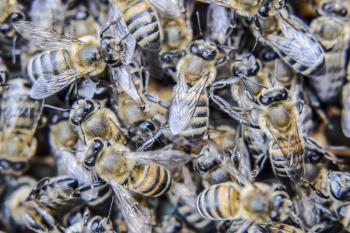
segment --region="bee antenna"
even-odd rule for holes
[[[83,138],[84,144],[86,147],[87,144],[85,135],[80,122],[79,123],[79,127],[81,131]]]
[[[198,27],[199,32],[201,37],[203,38],[203,36],[204,38],[203,33],[200,22],[200,16],[198,11],[196,11],[196,16]]]
[[[67,109],[54,106],[47,104],[43,104],[43,107],[52,109],[64,112],[65,111],[70,111],[71,109],[72,108],[67,108]]]
[[[260,83],[254,80],[253,80],[242,74],[238,74],[239,76],[257,85],[263,88],[267,89],[269,88]]]
[[[110,220],[110,217],[112,212],[114,200],[114,195],[112,195],[111,203],[109,209],[107,218],[109,223]]]

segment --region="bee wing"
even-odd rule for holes
[[[122,67],[115,67],[111,69],[112,77],[113,81],[117,86],[121,88],[121,90],[128,94],[130,98],[131,98],[137,103],[141,106],[144,106],[144,103],[135,86],[130,73],[126,70],[125,66],[120,66]]]
[[[282,53],[287,54],[290,58],[307,67],[309,67],[319,63],[324,59],[324,52],[322,48],[316,40],[306,33],[305,34],[305,30],[299,29],[299,30],[293,26],[286,20],[283,19],[281,20],[282,24],[281,29],[283,33],[283,36],[279,35],[268,35],[267,38],[268,43],[275,49],[277,53],[282,54]]]
[[[30,94],[31,98],[36,99],[44,99],[60,91],[69,85],[77,79],[88,74],[78,73],[73,70],[68,70],[63,73],[58,75],[48,74],[43,75],[41,76],[36,80],[35,80],[31,89]]]
[[[34,24],[30,22],[26,21],[18,21],[12,24],[17,32],[18,32],[24,37],[29,40],[33,41],[36,46],[43,49],[47,50],[54,49],[70,49],[74,45],[78,44],[80,45],[84,43],[77,39],[56,33],[56,32]]]
[[[163,16],[173,18],[182,16],[181,15],[181,9],[178,3],[177,4],[177,0],[146,0],[155,7],[158,12],[163,15]]]
[[[198,100],[206,84],[207,78],[203,77],[194,85],[189,89],[181,73],[180,74],[177,83],[175,87],[169,114],[169,126],[172,134],[176,135],[186,128],[190,121],[196,108]]]
[[[128,228],[128,232],[137,233],[151,233],[150,221],[148,216],[146,212],[133,198],[127,190],[117,183],[113,181],[110,181],[110,184],[114,192],[118,202],[120,210],[123,216],[125,222]]]
[[[294,119],[291,128],[294,129],[287,133],[277,135],[268,123],[267,128],[273,137],[278,146],[288,162],[288,167],[285,168],[288,175],[291,180],[296,182],[298,179],[304,175],[304,155],[303,157],[304,149],[298,130],[297,123]]]
[[[154,150],[154,151],[132,152],[123,152],[123,155],[127,157],[132,158],[136,160],[141,163],[146,163],[154,162],[164,166],[170,169],[174,168],[178,168],[183,166],[187,163],[192,159],[189,155],[183,152],[176,150]]]
[[[116,25],[112,25],[110,28],[113,37],[120,41],[121,45],[121,46],[124,50],[122,51],[124,54],[121,58],[123,64],[129,64],[131,61],[134,54],[136,43],[136,41],[129,31],[124,20],[123,19],[121,14],[118,8],[112,4],[110,7],[109,16],[109,21],[114,23]]]
[[[41,116],[42,112],[43,105],[42,101],[32,100],[29,95],[22,95],[22,94],[13,98],[9,98],[4,106],[4,112],[1,113],[1,120],[0,120],[2,132],[10,131],[15,128],[19,125],[22,125],[21,120],[22,122],[24,118],[30,120],[31,130],[33,136]],[[32,101],[28,101],[29,98]]]
[[[348,83],[343,87],[342,94],[342,101],[343,105],[342,116],[342,130],[345,136],[349,138],[350,138],[350,98],[350,83]]]

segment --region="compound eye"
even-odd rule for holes
[[[88,100],[87,100],[84,107],[84,111],[87,113],[88,113],[92,112],[95,108],[95,106],[93,102]]]
[[[94,142],[93,146],[94,150],[94,152],[98,153],[99,152],[102,150],[103,146],[103,142],[101,140],[97,139],[95,139]]]
[[[285,89],[283,89],[282,94],[283,95],[281,95],[283,100],[286,100],[288,97],[288,91]]]
[[[198,45],[191,45],[190,48],[190,52],[193,54],[198,54],[199,50]]]
[[[214,60],[216,58],[217,54],[218,53],[214,50],[206,49],[205,51],[204,49],[203,56],[202,55],[203,59],[210,61]]]
[[[80,125],[80,121],[79,123],[73,116],[70,120],[73,125],[78,126]]]
[[[76,20],[84,20],[88,18],[89,16],[89,15],[88,11],[82,10],[80,10],[76,12],[75,17]]]
[[[247,74],[249,75],[247,76],[252,76],[257,74],[260,69],[260,66],[257,62],[253,67],[249,68]]]
[[[268,17],[269,15],[270,9],[270,5],[268,4],[263,4],[259,9],[259,14],[263,17]]]
[[[338,15],[344,17],[346,17],[348,14],[348,12],[346,8],[341,8],[340,10],[336,12],[337,14]]]
[[[22,13],[18,12],[13,12],[11,15],[11,21],[14,22],[22,20],[24,20],[24,15]]]
[[[324,4],[323,4],[321,8],[324,12],[331,14],[333,11],[333,7],[331,3],[329,2]]]
[[[168,52],[161,55],[161,60],[166,63],[171,63],[173,60],[173,54]]]
[[[278,56],[276,55],[278,54],[273,51],[268,51],[264,53],[263,54],[262,59],[265,61],[271,61],[277,58]]]
[[[270,99],[268,97],[261,95],[259,98],[260,103],[263,105],[265,105],[265,106],[270,104]]]
[[[92,232],[98,232],[99,228],[99,222],[101,222],[97,219],[93,221],[91,225],[91,228]]]

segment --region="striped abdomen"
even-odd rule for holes
[[[185,138],[190,142],[197,142],[202,140],[203,138],[207,133],[208,126],[209,122],[209,103],[208,99],[207,92],[204,90],[200,96],[195,110],[193,115],[188,126],[181,132],[181,136]]]
[[[170,171],[164,167],[159,165],[155,163],[150,163],[146,165],[144,164],[135,166],[130,173],[129,182],[129,189],[137,193],[147,196],[157,197],[167,192],[172,184],[172,177]]]
[[[238,211],[239,199],[239,194],[237,190],[231,184],[227,183],[221,183],[223,184],[214,185],[206,189],[199,194],[197,200],[197,210],[200,215],[206,218],[214,220],[219,220],[230,219],[234,218]]]
[[[211,227],[209,226],[212,222],[204,218],[200,215],[198,213],[195,207],[196,206],[191,206],[186,203],[181,197],[179,197],[179,201],[177,203],[177,210],[181,217],[183,217],[188,224],[192,227],[199,230],[201,229],[205,229],[207,227]]]
[[[46,51],[36,55],[30,59],[26,67],[26,74],[33,82],[41,76],[50,75],[55,75],[62,74],[68,70],[73,68],[69,55],[69,51],[62,49],[60,50],[56,50]]]
[[[277,177],[282,179],[287,178],[289,178],[293,180],[297,179],[303,176],[304,172],[303,167],[292,167],[290,162],[277,144],[274,144],[270,146],[270,159],[272,166],[274,172]],[[299,161],[294,163],[301,165],[303,164],[303,152],[294,156],[294,159]]]
[[[29,95],[30,89],[30,85],[28,81],[24,79],[20,78],[16,78],[9,81],[7,86],[6,91],[4,91],[1,103],[2,124],[1,128],[6,129],[5,131],[8,133],[15,132],[27,132],[32,133],[35,129],[38,121],[40,117],[41,107],[41,102],[36,100],[31,99]]]
[[[139,46],[146,49],[153,50],[159,50],[160,46],[160,28],[159,21],[156,14],[151,5],[147,1],[143,0],[133,0],[126,4],[121,2],[117,4],[121,11],[123,15],[124,20],[130,32],[133,36],[137,42]]]
[[[342,89],[345,79],[346,73],[347,51],[343,46],[338,49],[336,48],[331,51],[328,51],[325,56],[326,60],[324,70],[323,68],[321,72],[314,76],[310,77],[310,85],[314,88],[315,92],[322,102],[328,103],[330,102],[337,101]]]

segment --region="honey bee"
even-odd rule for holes
[[[142,48],[150,50],[159,50],[160,46],[161,38],[161,27],[157,13],[158,12],[163,16],[172,18],[181,16],[181,10],[179,6],[176,1],[170,0],[162,0],[158,1],[152,0],[144,0],[140,1],[132,0],[127,0],[119,1],[113,0],[110,9],[112,13],[117,15],[116,19],[117,18],[122,18],[124,21],[130,33],[136,41],[138,45]]]
[[[126,146],[119,144],[114,144],[107,146],[101,139],[95,138],[88,146],[85,153],[84,167],[90,170],[96,171],[97,174],[111,186],[120,205],[121,212],[124,217],[127,227],[138,232],[150,232],[149,217],[144,209],[136,203],[125,188],[129,190],[147,197],[151,196],[156,197],[161,195],[168,191],[172,182],[172,176],[169,170],[164,165],[171,167],[178,167],[182,166],[190,160],[189,156],[178,151],[166,150],[162,150],[146,152],[130,152]]]
[[[161,24],[164,35],[163,41],[162,39],[161,44],[161,50],[159,53],[160,61],[165,72],[169,75],[174,79],[176,78],[176,66],[178,62],[181,58],[185,56],[186,52],[187,45],[192,41],[193,33],[192,28],[190,22],[187,22],[185,17],[168,18],[164,17],[161,20]]]
[[[283,224],[258,224],[257,227],[258,231],[256,232],[264,233],[268,233],[266,232],[273,233],[301,233],[303,232],[302,229],[296,227],[291,225]]]
[[[100,44],[94,37],[86,37],[78,39],[62,35],[50,30],[41,27],[25,21],[17,21],[14,26],[17,31],[24,37],[32,40],[37,46],[46,50],[30,59],[26,67],[26,74],[34,83],[30,93],[31,97],[37,99],[44,99],[60,91],[81,78],[88,76],[95,76],[101,74],[105,69],[107,64],[111,69],[113,83],[120,85],[129,93],[136,94],[131,96],[136,101],[141,101],[135,90],[135,88],[122,66],[131,56],[130,51],[134,47],[128,44],[129,40],[125,39],[124,36],[117,33],[124,33],[123,29],[114,30],[114,35],[123,37],[112,37],[101,32],[101,37]]]
[[[258,39],[272,48],[280,57],[285,63],[298,73],[308,76],[313,76],[318,74],[325,64],[325,53],[323,48],[310,32],[310,29],[298,18],[294,15],[288,12],[287,9],[280,9],[278,14],[270,16],[270,6],[266,5],[259,13],[257,17],[256,23],[260,29],[257,33]]]
[[[113,140],[120,143],[124,144],[126,132],[124,132],[115,114],[110,109],[105,107],[101,107],[99,103],[91,99],[81,99],[74,104],[70,113],[70,121],[73,125],[81,127],[81,129],[84,139],[91,140],[96,137],[100,137],[106,140]]]
[[[24,224],[30,229],[37,232],[64,232],[64,229],[59,221],[64,218],[69,211],[79,207],[81,205],[80,198],[73,195],[74,191],[77,187],[78,184],[76,180],[66,177],[56,177],[58,178],[49,179],[45,178],[38,182],[34,187],[30,186],[23,186],[15,191],[9,200],[10,207],[13,212],[13,216],[16,222]]]
[[[202,232],[209,232],[213,227],[213,222],[206,219],[199,215],[196,209],[195,200],[196,202],[196,185],[193,181],[190,174],[189,170],[185,167],[183,167],[183,175],[184,183],[174,182],[172,187],[168,195],[172,204],[177,206],[177,211],[180,216],[185,220],[187,224],[193,228]]]
[[[208,219],[215,220],[232,220],[232,224],[229,230],[240,230],[259,223],[265,224],[274,221],[285,221],[293,210],[292,203],[289,199],[289,196],[284,189],[279,186],[272,187],[266,184],[258,182],[254,183],[254,185],[247,185],[243,187],[231,182],[214,185],[202,191],[198,196],[196,204],[198,212],[200,215]],[[275,202],[278,198],[279,201]],[[227,203],[231,203],[228,206]]]
[[[322,102],[331,102],[337,100],[344,82],[346,74],[347,52],[350,36],[349,37],[350,31],[347,22],[340,17],[328,16],[320,16],[312,21],[311,26],[311,30],[318,41],[320,41],[325,49],[325,67],[315,76],[311,77],[310,82],[315,91]],[[320,80],[322,80],[322,85],[320,85]]]
[[[73,224],[65,229],[65,232],[70,233],[80,232],[93,233],[103,232],[110,233],[115,233],[112,222],[109,218],[109,215],[107,218],[96,215],[95,216],[90,212],[88,208],[86,208],[83,214],[79,213],[78,220]]]
[[[274,0],[270,1],[258,0],[249,1],[245,0],[232,0],[234,1],[226,0],[196,0],[198,1],[210,4],[215,4],[219,5],[235,10],[238,15],[245,17],[252,17],[256,16],[259,12],[261,7],[263,7],[265,2],[269,3],[277,8],[279,8],[275,6],[283,5],[284,0]]]
[[[1,118],[0,151],[1,157],[0,161],[1,173],[20,174],[25,171],[28,167],[27,163],[36,152],[37,145],[37,141],[34,135],[42,110],[42,103],[29,97],[30,85],[27,80],[20,78],[15,78],[8,81],[6,88],[3,93],[1,104]]]
[[[190,142],[197,142],[207,136],[209,109],[209,100],[208,96],[212,97],[207,90],[214,81],[215,80],[217,71],[215,66],[215,62],[218,56],[219,52],[215,46],[201,40],[198,40],[191,43],[189,47],[189,53],[178,62],[177,69],[177,83],[174,89],[169,110],[169,126],[170,130],[173,135],[180,135]]]

